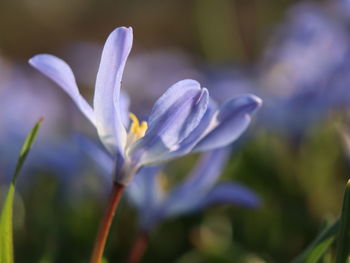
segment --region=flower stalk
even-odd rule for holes
[[[111,195],[109,199],[108,204],[103,217],[101,221],[95,242],[91,258],[90,263],[101,263],[103,255],[106,243],[110,229],[115,213],[120,201],[125,188],[125,186],[119,183],[114,183]]]
[[[128,261],[126,262],[131,263],[139,263],[141,260],[145,252],[148,245],[149,238],[147,233],[143,232],[140,232],[134,243],[134,244],[129,255]]]

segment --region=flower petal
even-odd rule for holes
[[[143,164],[157,162],[161,160],[161,156],[171,151],[175,151],[180,143],[197,127],[204,115],[207,109],[209,98],[208,91],[204,88],[202,89],[197,81],[191,80],[184,80],[175,84],[162,95],[155,104],[150,115],[149,122],[149,127],[144,137],[131,147],[130,152],[133,159]]]
[[[243,206],[251,208],[257,208],[260,204],[260,200],[253,191],[243,186],[238,184],[228,183],[220,183],[213,188],[201,201],[195,208],[200,209],[204,208],[208,206],[220,204],[231,204]]]
[[[139,172],[135,176],[133,180],[127,189],[127,194],[130,199],[133,203],[138,209],[142,213],[143,210],[153,210],[157,203],[160,195],[160,191],[159,187],[157,180],[158,174],[160,170],[160,167],[155,166],[151,167],[145,167],[141,168]]]
[[[64,61],[59,58],[49,54],[40,54],[33,57],[29,60],[29,64],[35,68],[48,77],[60,86],[73,100],[84,115],[95,125],[95,118],[94,113],[90,105],[86,101],[80,94],[78,89],[74,75],[70,67]]]
[[[209,152],[202,155],[198,163],[195,168],[191,173],[187,180],[172,193],[180,193],[181,197],[188,195],[194,195],[193,198],[199,194],[199,192],[205,191],[212,187],[215,182],[220,175],[229,157],[230,152],[230,148],[220,148]]]
[[[162,159],[166,160],[181,156],[190,152],[193,148],[201,139],[204,136],[207,129],[213,117],[213,116],[217,109],[217,105],[214,101],[210,99],[209,102],[208,107],[205,113],[197,127],[180,143],[179,142],[178,148],[176,151],[170,152],[162,156]]]
[[[224,104],[221,108],[215,115],[212,120],[208,128],[207,133],[199,142],[195,147],[193,151],[205,151],[225,146],[231,143],[237,139],[247,128],[251,121],[252,114],[255,113],[262,103],[261,99],[253,95],[243,95]]]
[[[139,227],[143,230],[148,230],[152,228],[158,222],[158,210],[161,205],[163,198],[163,192],[160,185],[159,180],[161,175],[159,173],[161,167],[157,166],[152,167],[148,166],[149,167],[142,167],[135,177],[131,184],[127,187],[127,195],[132,203],[135,205],[139,213]]]
[[[119,105],[116,105],[116,107],[120,106],[120,113],[122,122],[124,126],[124,127],[128,127],[129,125],[130,120],[129,113],[130,99],[128,95],[125,92],[121,91],[120,94]]]
[[[158,216],[157,220],[162,220],[162,219],[186,214],[196,212],[209,206],[213,205],[226,204],[230,204],[248,207],[249,208],[257,208],[260,204],[260,199],[249,189],[243,186],[238,184],[228,183],[221,183],[216,185],[208,191],[202,192],[198,197],[192,198],[186,198],[194,195],[183,196],[183,198],[178,194],[176,199],[169,199],[164,202],[163,203],[161,208],[158,208]]]
[[[220,148],[222,149],[214,150],[202,155],[198,163],[188,179],[170,192],[164,204],[164,212],[167,216],[185,213],[188,212],[197,207],[201,200],[205,199],[209,191],[216,181],[226,163],[230,153],[230,148]]]
[[[99,70],[97,75],[94,99],[94,109],[96,117],[96,124],[99,135],[104,144],[110,152],[123,154],[123,150],[126,142],[126,131],[122,121],[122,117],[120,111],[120,94],[121,80],[126,61],[132,46],[132,28],[119,27],[112,32],[107,39],[103,50]]]

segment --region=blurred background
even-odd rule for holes
[[[303,250],[323,227],[339,215],[343,193],[349,172],[350,144],[347,138],[350,119],[350,0],[310,1],[272,0],[190,0],[108,1],[86,0],[0,0],[0,199],[4,196],[22,142],[35,121],[44,115],[45,119],[37,141],[27,161],[24,172],[19,179],[14,215],[15,225],[15,258],[17,262],[87,262],[110,186],[110,178],[74,138],[80,134],[96,139],[96,132],[63,91],[27,64],[28,59],[38,53],[51,53],[65,60],[73,69],[81,92],[88,101],[92,101],[95,79],[103,44],[109,33],[118,26],[132,26],[134,31],[134,44],[123,79],[122,88],[131,98],[131,110],[143,119],[147,117],[154,101],[173,83],[184,78],[193,78],[209,89],[211,96],[221,103],[240,94],[253,93],[264,99],[264,105],[246,134],[232,146],[232,155],[219,180],[237,181],[249,187],[262,199],[262,206],[255,210],[226,205],[213,207],[178,218],[170,219],[154,229],[143,262],[289,262]],[[124,262],[137,233],[137,212],[128,202],[124,202],[115,220],[106,253],[109,262]],[[170,187],[182,180],[193,166],[197,156],[172,161],[166,170]]]

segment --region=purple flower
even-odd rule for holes
[[[342,109],[349,106],[350,98],[348,88],[350,69],[349,58],[350,54],[349,43],[349,35],[343,22],[330,14],[327,6],[303,3],[297,5],[289,12],[285,22],[279,27],[280,29],[269,46],[260,66],[260,75],[257,82],[265,93],[261,95],[265,102],[265,107],[259,119],[268,129],[275,128],[291,135],[302,135],[306,129],[324,119],[332,111]]]
[[[241,185],[229,182],[217,183],[217,180],[221,173],[227,161],[229,154],[229,149],[217,149],[204,154],[196,167],[184,182],[168,192],[165,192],[162,186],[161,179],[164,176],[160,174],[160,167],[146,167],[141,169],[128,189],[128,195],[133,204],[138,208],[140,220],[140,227],[143,231],[147,232],[167,218],[179,216],[195,212],[212,205],[221,204],[229,204],[243,206],[251,208],[256,208],[260,203],[259,199],[252,191]]]
[[[37,55],[30,59],[29,63],[34,67],[50,78],[66,91],[86,117],[94,124],[101,140],[112,156],[116,165],[116,181],[126,186],[140,167],[153,164],[195,151],[204,151],[224,146],[238,138],[250,123],[252,114],[261,106],[261,100],[253,95],[246,95],[238,97],[228,102],[219,109],[210,99],[206,88],[202,88],[197,81],[188,79],[177,82],[166,91],[155,103],[147,121],[139,122],[136,116],[128,111],[128,99],[122,95],[120,90],[122,77],[127,58],[131,50],[133,36],[131,28],[120,27],[114,30],[109,36],[104,47],[96,81],[93,109],[80,94],[72,71],[66,63],[57,57],[46,54]],[[128,114],[132,121],[130,126]]]

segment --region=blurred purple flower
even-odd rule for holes
[[[300,138],[307,130],[323,121],[333,112],[342,112],[350,106],[350,91],[348,86],[350,82],[350,36],[347,21],[337,15],[340,11],[340,6],[346,7],[348,0],[334,0],[331,5],[324,5],[313,3],[304,3],[295,5],[288,13],[284,21],[280,24],[270,40],[262,58],[258,64],[249,67],[243,66],[231,65],[224,67],[207,67],[204,72],[206,77],[205,85],[213,89],[209,89],[211,96],[220,101],[224,101],[227,97],[244,93],[253,93],[264,99],[264,106],[257,119],[257,124],[270,132],[281,132],[293,138]]]
[[[307,128],[324,118],[330,111],[339,109],[350,104],[350,95],[348,85],[350,78],[350,48],[349,35],[344,25],[327,11],[325,6],[313,4],[302,4],[294,7],[289,13],[286,21],[280,28],[268,49],[260,67],[260,72],[257,83],[262,87],[264,93],[261,95],[266,103],[259,119],[267,128],[277,128],[290,134],[301,133]]]
[[[131,50],[133,34],[131,28],[119,27],[109,35],[103,50],[96,81],[94,101],[94,110],[80,94],[72,70],[64,61],[54,56],[46,54],[37,55],[30,59],[30,64],[49,77],[68,93],[85,115],[96,127],[101,141],[113,157],[116,167],[116,181],[122,184],[128,184],[138,169],[144,165],[150,165],[195,151],[205,151],[224,146],[237,139],[248,126],[251,120],[251,115],[261,106],[261,100],[253,95],[246,95],[238,97],[228,102],[218,109],[214,102],[210,100],[207,89],[201,87],[197,81],[188,79],[177,82],[164,93],[155,103],[148,119],[148,124],[144,122],[140,123],[134,114],[129,115],[133,122],[127,130],[129,122],[128,113],[128,99],[120,93],[121,81],[127,58]]]
[[[146,167],[140,170],[135,179],[128,189],[128,196],[133,204],[136,206],[139,212],[140,223],[140,227],[144,232],[148,232],[167,218],[175,217],[195,212],[212,205],[223,204],[229,204],[242,206],[250,208],[254,208],[258,207],[260,200],[252,191],[245,187],[236,183],[225,182],[217,183],[218,176],[220,176],[229,156],[229,149],[217,149],[204,154],[203,155],[195,168],[184,182],[167,192],[163,189],[161,180],[164,175],[160,175],[160,167]]]

